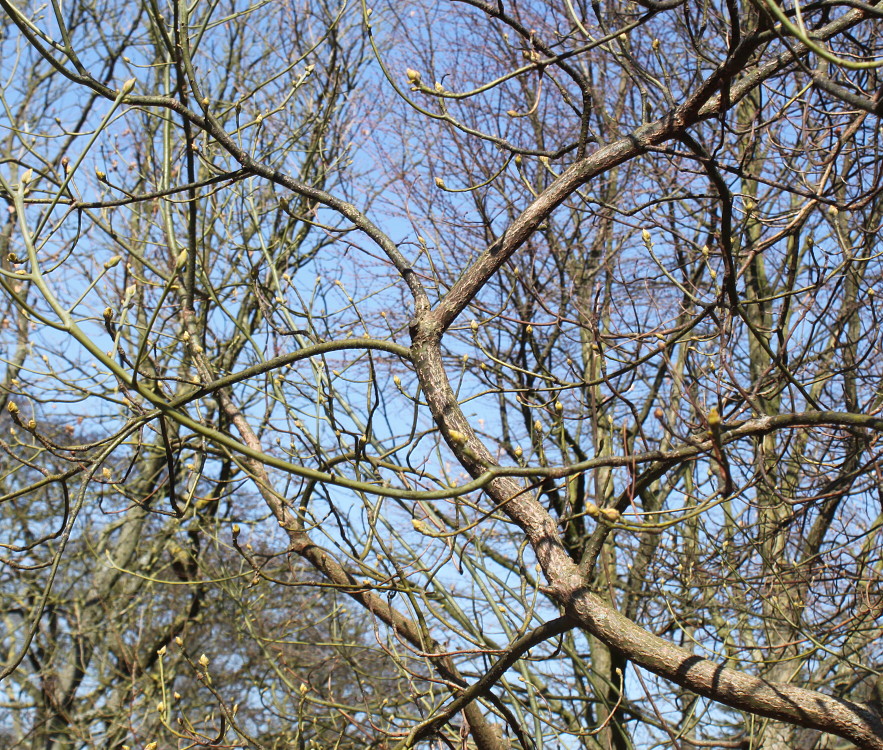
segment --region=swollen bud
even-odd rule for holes
[[[460,445],[464,444],[467,440],[467,436],[463,433],[453,429],[448,431],[449,437],[451,442],[455,444]]]
[[[136,83],[136,79],[134,77],[129,79],[124,82],[121,90],[123,94],[127,94],[132,91]]]

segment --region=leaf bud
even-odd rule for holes
[[[418,86],[421,82],[421,73],[411,68],[406,68],[406,76],[409,82],[414,86]]]
[[[15,402],[9,401],[7,405],[7,409],[10,414],[14,415],[19,412],[19,408]]]
[[[120,255],[114,255],[104,263],[104,268],[109,270],[117,265],[121,262],[122,258]]]
[[[199,658],[199,663],[202,667],[206,668],[207,667],[209,663],[209,659],[205,653],[203,653]]]
[[[456,430],[452,429],[448,431],[448,434],[451,442],[455,444],[460,445],[465,444],[467,440],[467,436],[463,433]]]
[[[132,91],[136,83],[136,79],[134,77],[129,79],[124,82],[121,90],[123,94],[127,94]]]
[[[539,419],[534,422],[534,428],[537,433],[541,433],[543,430],[543,426]]]
[[[102,182],[106,180],[106,173],[96,168],[95,171],[96,176],[98,180]]]
[[[519,446],[518,446],[514,449],[514,453],[516,457],[517,458],[521,458],[523,454],[523,449]]]
[[[564,408],[563,404],[559,401],[556,401],[554,405],[555,411],[559,414],[563,413]]]
[[[654,51],[658,51],[660,47],[660,41],[657,37],[652,42],[652,48]]]
[[[438,188],[442,189],[446,189],[446,187],[444,181],[441,177],[436,177],[435,179],[435,183]]]

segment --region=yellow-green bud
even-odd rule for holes
[[[467,440],[467,436],[463,433],[454,429],[447,431],[451,442],[455,444],[464,444]]]
[[[618,522],[621,518],[620,512],[614,508],[599,508],[599,514],[603,520],[609,523],[614,523]]]

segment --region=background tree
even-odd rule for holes
[[[10,211],[0,238],[7,435],[3,448],[5,711],[12,744],[60,748],[144,744],[357,747],[733,747],[762,748],[883,747],[879,433],[883,427],[876,294],[880,288],[879,19],[883,6],[837,1],[798,5],[681,2],[331,5],[318,2],[32,6],[4,1],[4,157],[0,189]]]

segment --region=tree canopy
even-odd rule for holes
[[[883,286],[881,251],[883,3],[680,0],[357,2],[328,0],[0,1],[0,306],[0,551],[0,746],[52,749],[145,747],[586,749],[883,749],[883,473],[883,353],[877,311]]]

